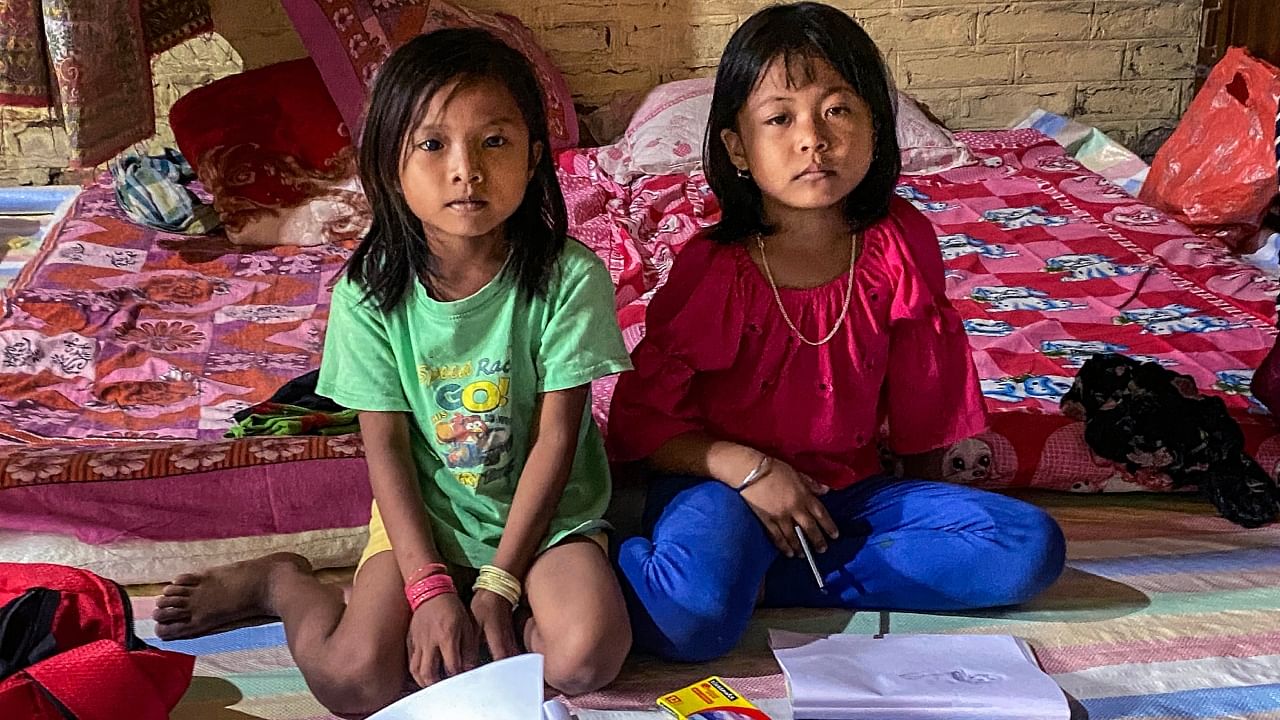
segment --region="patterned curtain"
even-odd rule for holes
[[[207,0],[0,0],[0,105],[51,107],[61,116],[69,136],[72,168],[91,167],[107,160],[120,151],[154,133],[154,108],[150,57],[200,33],[212,30],[212,18]]]

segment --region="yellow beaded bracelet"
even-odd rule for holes
[[[473,589],[477,590],[486,590],[494,593],[507,600],[514,607],[518,605],[522,594],[522,587],[520,582],[511,574],[501,568],[491,565],[484,565],[479,570]]]

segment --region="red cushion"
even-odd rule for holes
[[[273,208],[295,206],[314,195],[316,182],[328,183],[352,176],[354,153],[349,132],[312,60],[306,58],[276,64],[230,76],[195,90],[178,100],[170,110],[170,123],[179,148],[214,196],[215,204],[224,219],[253,204]]]

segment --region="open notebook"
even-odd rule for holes
[[[569,714],[558,701],[543,702],[543,657],[539,654],[526,654],[487,664],[465,673],[447,679],[416,692],[372,715],[366,720],[567,720]]]
[[[1065,694],[1040,667],[1024,641],[1007,635],[939,635],[889,634],[880,638],[843,634],[827,636],[805,635],[775,630],[770,633],[770,644],[786,678],[795,720],[1067,720],[1071,714]]]

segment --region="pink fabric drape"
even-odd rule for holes
[[[89,167],[102,163],[130,145],[151,136],[156,125],[149,57],[213,27],[208,0],[0,0],[0,105],[53,108],[67,128],[71,167]]]

